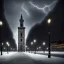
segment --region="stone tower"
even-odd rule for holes
[[[25,49],[25,28],[23,22],[24,24],[24,21],[22,16],[21,14],[20,23],[20,27],[18,27],[18,50],[19,52],[23,51],[24,53]]]

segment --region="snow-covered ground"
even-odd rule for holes
[[[49,57],[46,55],[41,55],[37,54],[25,53],[29,56],[39,64],[39,62],[46,64],[64,64],[64,58],[57,57],[51,56],[51,58],[47,58]],[[56,54],[58,54],[57,52]],[[55,53],[54,52],[54,54],[55,54]]]
[[[52,51],[51,50],[51,54],[64,54],[64,52]],[[38,53],[44,53],[44,51],[36,51],[37,54]],[[34,53],[35,51],[30,51],[30,53]],[[48,51],[45,51],[45,53],[48,53]],[[27,52],[29,52],[28,50]]]
[[[47,55],[43,55],[31,53],[25,52],[9,52],[7,55],[7,52],[3,52],[3,53],[2,57],[0,54],[0,64],[4,64],[2,63],[7,64],[64,64],[64,58],[59,57],[51,56],[51,58],[47,58],[49,57]],[[64,52],[52,52],[50,53],[57,54],[64,54]],[[41,52],[40,51],[40,53],[41,53]],[[45,51],[45,53],[46,53],[46,52]]]

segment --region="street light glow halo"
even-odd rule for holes
[[[1,22],[0,20],[0,26],[4,25],[3,24],[2,20]]]
[[[3,43],[2,44],[3,46]]]
[[[7,46],[10,46],[9,42],[6,42]]]
[[[47,43],[43,42],[43,46],[44,45]]]
[[[49,25],[51,23],[51,19],[48,19],[47,23],[48,22]]]
[[[34,39],[34,43],[36,43],[36,39]]]
[[[31,42],[31,45],[33,45],[33,42]]]

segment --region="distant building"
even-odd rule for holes
[[[64,41],[54,41],[51,45],[51,50],[54,51],[64,51]]]
[[[22,15],[21,16],[20,23],[20,27],[18,27],[18,50],[19,52],[24,51],[25,51],[25,28],[23,23],[24,21]]]

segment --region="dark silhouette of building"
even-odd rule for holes
[[[64,51],[64,41],[58,40],[60,41],[53,41],[51,44],[51,51]]]
[[[6,46],[6,42],[9,42],[10,46],[10,48],[16,49],[15,50],[17,49],[14,38],[13,39],[13,35],[8,23],[5,16],[4,11],[5,11],[4,8],[4,0],[0,0],[0,22],[1,20],[3,24],[4,25],[0,26],[0,46],[1,46],[3,42],[3,49],[5,47],[6,49],[7,44]],[[9,51],[10,50],[12,49],[9,49]]]

